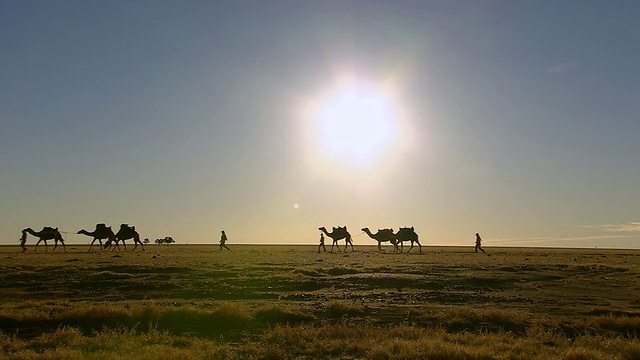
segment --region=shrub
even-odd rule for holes
[[[226,330],[241,328],[247,324],[251,318],[247,308],[239,304],[229,303],[225,303],[210,311],[202,310],[189,307],[183,307],[175,309],[171,309],[161,314],[157,320],[157,325],[159,329],[166,329],[178,333],[196,332],[205,333],[213,333]]]
[[[596,351],[588,349],[582,348],[572,348],[565,352],[562,358],[564,360],[594,360],[603,359],[600,353]]]
[[[329,318],[341,318],[347,316],[361,316],[365,314],[365,309],[367,309],[345,301],[335,301],[327,304],[326,308],[326,312]]]
[[[525,335],[530,325],[530,322],[527,315],[519,312],[513,311],[489,309],[478,309],[467,307],[461,307],[446,311],[439,315],[439,325],[444,327],[451,332],[476,332],[480,331],[497,332],[505,331],[519,335]]]
[[[257,311],[255,317],[257,321],[269,324],[297,324],[314,321],[315,317],[311,315],[305,314],[299,311],[287,310],[274,306],[268,308],[262,309]]]

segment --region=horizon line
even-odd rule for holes
[[[636,248],[623,247],[595,246],[591,247],[569,246],[540,246],[508,245],[499,245],[495,246],[487,245],[483,245],[483,248],[498,249],[540,249],[595,250],[623,250],[640,251],[640,247]],[[235,243],[228,246],[295,246],[318,247],[318,244],[300,243]],[[144,245],[155,247],[198,246],[219,246],[219,243],[184,243],[162,244],[149,243]],[[422,247],[429,248],[469,248],[473,249],[475,245],[422,245]],[[370,247],[377,248],[377,244],[354,244],[354,247]],[[66,244],[70,247],[86,247],[91,246],[91,244]],[[20,248],[19,244],[15,245],[9,244],[0,244],[0,247],[15,247]],[[389,245],[382,245],[391,249],[393,247]],[[26,245],[29,246],[36,246],[34,245]]]

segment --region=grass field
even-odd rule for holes
[[[398,254],[390,250],[379,254],[375,246],[358,246],[355,252],[317,253],[316,246],[231,246],[232,251],[219,252],[218,246],[150,245],[145,252],[88,251],[86,246],[69,246],[67,252],[21,251],[18,247],[0,247],[0,341],[2,358],[91,359],[147,358],[152,359],[317,359],[640,359],[640,251],[628,250],[501,248],[486,248],[487,254],[475,254],[472,248],[424,248],[423,253]]]

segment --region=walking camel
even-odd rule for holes
[[[334,245],[338,248],[338,251],[340,251],[338,243],[339,240],[345,239],[346,244],[345,245],[345,253],[350,244],[353,252],[354,249],[350,234],[347,230],[347,226],[342,227],[333,227],[331,234],[327,231],[325,227],[320,227],[319,230],[326,234],[329,237],[333,239],[330,253],[331,251],[332,253]]]
[[[54,252],[58,245],[58,240],[62,245],[66,253],[66,247],[63,239],[58,229],[59,228],[45,227],[39,232],[36,232],[30,228],[22,229],[22,235],[20,239],[20,245],[23,250],[23,252],[27,250],[26,246],[27,234],[30,234],[34,236],[39,238],[35,246],[34,251],[37,251],[37,247],[43,240],[45,244],[45,251],[49,251],[48,250],[47,240],[54,240],[55,245],[53,249]]]
[[[102,239],[106,239],[108,240],[115,241],[115,235],[112,230],[110,226],[108,228],[104,223],[96,224],[96,228],[93,232],[89,232],[84,229],[78,231],[77,234],[82,234],[93,237],[93,241],[91,242],[90,247],[88,251],[91,251],[91,249],[96,240],[98,240],[100,244],[100,248],[103,248]]]
[[[127,224],[121,224],[120,230],[115,235],[113,240],[119,251],[119,241],[122,241],[126,252],[126,244],[125,240],[133,239],[135,245],[133,250],[134,252],[137,247],[139,243],[142,247],[142,251],[145,251],[144,246],[137,231],[135,230],[135,226],[130,226]],[[111,245],[112,241],[111,239],[105,243],[104,248],[108,248]],[[115,248],[111,251],[115,250]]]
[[[401,246],[400,252],[404,251],[403,250],[403,243],[407,241],[411,241],[411,246],[407,253],[409,253],[414,246],[414,242],[418,244],[421,253],[422,251],[422,247],[418,239],[418,234],[414,231],[414,227],[406,228],[408,227],[404,227],[399,229],[395,236],[396,240]]]
[[[379,252],[382,251],[381,244],[384,242],[389,242],[397,248],[397,243],[393,229],[378,229],[377,234],[372,234],[368,227],[360,229],[364,232],[371,238],[378,242],[378,248]]]

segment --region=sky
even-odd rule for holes
[[[217,243],[222,229],[233,243],[319,243],[319,227],[347,226],[356,245],[377,244],[360,230],[414,226],[423,245],[473,245],[477,231],[487,246],[544,246],[640,248],[640,100],[640,27],[637,22],[638,1],[344,1],[35,1],[0,1],[0,245],[17,244],[22,228],[59,227],[68,244],[88,244],[91,239],[74,233],[103,222],[117,230],[122,223],[134,225],[144,239],[172,237],[179,243]]]

